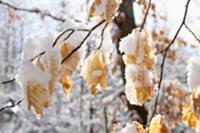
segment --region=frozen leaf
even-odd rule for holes
[[[120,42],[120,48],[119,46],[120,51],[125,53],[124,57],[123,55],[123,59],[126,65],[127,64],[137,64],[141,66],[145,67],[148,69],[153,69],[153,67],[156,61],[156,59],[153,53],[153,51],[151,45],[151,39],[149,34],[147,30],[139,31],[139,29],[134,29],[131,34],[130,34],[122,39]]]
[[[43,114],[43,109],[48,107],[50,103],[51,99],[51,94],[53,93],[55,85],[58,80],[61,69],[61,65],[60,64],[61,60],[60,53],[58,47],[51,48],[52,41],[51,38],[44,34],[39,33],[28,37],[24,46],[24,50],[22,54],[23,56],[23,60],[24,62],[20,68],[16,76],[16,80],[24,90],[26,95],[25,98],[27,102],[28,108],[30,110],[32,106],[34,107],[36,112],[38,116],[42,116]],[[37,57],[32,62],[28,61],[26,61],[34,58],[32,57]],[[38,56],[41,52],[45,52],[43,55]]]
[[[106,78],[106,67],[104,55],[98,50],[91,53],[91,54],[85,61],[82,67],[81,74],[86,81],[89,89],[92,95],[96,96],[96,89],[97,85],[100,85],[103,91],[104,90],[106,89],[106,83],[107,85]]]
[[[131,104],[136,104],[142,106],[146,100],[150,99],[152,97],[153,93],[153,89],[151,73],[145,69],[139,66],[135,65],[129,65],[127,66],[126,67],[125,73],[126,77],[126,88],[125,93],[128,100]]]
[[[30,110],[32,105],[34,107],[36,112],[38,116],[42,116],[43,114],[43,109],[49,106],[50,102],[50,93],[48,89],[48,80],[46,76],[42,70],[35,66],[30,62],[26,62],[28,63],[23,64],[18,73],[16,76],[16,80],[24,90],[25,92],[25,99],[27,103],[28,109]]]

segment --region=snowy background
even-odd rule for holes
[[[107,113],[110,126],[114,120],[117,120],[117,131],[123,127],[126,122],[131,122],[138,116],[131,117],[133,112],[128,111],[127,107],[123,104],[124,100],[124,97],[119,98],[119,94],[124,88],[120,76],[120,72],[117,72],[113,75],[108,77],[108,87],[106,93],[99,92],[97,98],[93,99],[89,93],[85,84],[85,83],[77,72],[73,77],[74,84],[71,97],[66,99],[62,88],[58,85],[55,90],[56,90],[52,97],[52,105],[44,111],[44,117],[37,119],[34,113],[27,111],[24,101],[17,107],[0,112],[0,133],[63,133],[89,133],[93,127],[94,133],[105,133],[105,110]],[[59,32],[64,30],[65,26],[60,22],[54,20],[48,17],[42,17],[39,15],[22,12],[16,12],[4,6],[0,5],[0,81],[12,79],[15,75],[21,63],[22,46],[26,37],[34,33],[41,32],[47,33],[49,35],[56,36]],[[86,23],[88,19],[89,6],[92,2],[89,0],[37,0],[32,1],[28,0],[3,0],[18,7],[33,8],[37,8],[48,11],[52,14],[65,18],[66,17],[79,20]],[[193,45],[198,46],[199,44],[187,30],[183,28],[179,36],[185,39],[189,45],[185,48],[180,46],[178,49],[177,61],[173,62],[167,60],[164,77],[166,81],[176,79],[186,86],[184,88],[187,92],[186,69],[187,62],[190,56],[198,55],[197,50],[196,50],[190,46]],[[159,23],[159,25],[165,25],[168,30],[168,36],[172,38],[180,23],[183,15],[186,0],[155,0],[158,10],[162,14],[167,17],[167,23]],[[4,85],[0,85],[0,107],[1,107],[10,102],[17,101],[24,98],[23,91],[16,82]],[[197,35],[200,28],[199,18],[200,6],[200,0],[190,0],[192,1],[189,9],[188,18],[186,22]],[[184,133],[188,133],[193,132],[181,123],[171,132]],[[135,4],[135,11],[136,23],[140,24],[142,20],[139,8]],[[153,29],[154,23],[149,17],[147,24],[148,29]],[[12,18],[10,14],[17,14],[18,18]],[[159,69],[160,58],[158,55],[158,67]],[[96,39],[91,39],[90,42],[91,43]]]

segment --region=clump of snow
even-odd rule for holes
[[[53,43],[53,41],[52,43],[53,38],[52,36],[44,33],[36,33],[31,35],[27,37],[26,36],[25,42],[23,47],[22,60],[25,61],[32,59],[33,57],[44,51],[45,51],[50,48]]]
[[[188,69],[188,84],[191,90],[192,89],[196,89],[199,85],[200,87],[200,57],[193,57],[191,58],[190,58],[187,69]]]
[[[22,65],[18,71],[17,75],[15,77],[16,81],[20,86],[23,90],[24,88],[25,100],[26,104],[28,105],[28,89],[27,91],[28,82],[32,82],[32,81],[36,82],[41,85],[46,89],[48,89],[48,85],[49,77],[48,78],[41,69],[37,67],[35,67],[33,63],[28,61],[29,62],[26,62]]]
[[[120,51],[130,55],[134,55],[135,51],[136,51],[136,47],[137,45],[133,43],[135,42],[135,38],[134,34],[131,33],[129,34],[125,37],[121,39],[120,43],[119,48]]]
[[[133,125],[134,124],[126,123],[126,125],[121,131],[121,133],[138,133],[136,129]]]
[[[25,62],[20,68],[18,71],[18,72],[15,78],[16,78],[16,80],[20,85],[23,88],[27,86],[28,81],[34,80],[38,83],[46,87],[45,88],[49,87],[48,86],[48,78],[40,68],[33,66],[35,65],[31,62]]]

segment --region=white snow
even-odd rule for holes
[[[190,58],[187,68],[188,70],[188,79],[187,77],[188,81],[188,84],[191,90],[192,89],[196,89],[199,85],[200,87],[200,57],[194,57]]]
[[[129,34],[125,37],[121,39],[119,46],[119,50],[122,52],[120,53],[125,52],[125,53],[130,55],[134,55],[134,54],[136,50],[136,46],[138,45],[135,45],[135,38],[134,34],[130,33],[132,34]]]
[[[138,133],[136,128],[134,126],[134,121],[132,124],[126,123],[126,126],[122,129],[120,133]]]

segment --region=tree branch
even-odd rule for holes
[[[7,109],[12,108],[16,106],[20,105],[23,100],[23,99],[19,100],[18,102],[14,103],[10,104],[12,105],[7,105],[1,108],[0,107],[0,112],[1,112]]]
[[[73,55],[80,47],[81,49],[81,47],[90,35],[93,31],[105,22],[107,20],[103,20],[101,21],[93,27],[92,27],[85,37],[80,44],[81,45],[79,45],[68,54],[61,62],[62,65],[65,61],[67,59]]]
[[[104,34],[105,30],[108,25],[108,21],[103,28],[101,32],[101,41],[99,47],[98,45],[98,49],[100,49],[103,43],[104,38]]]
[[[173,38],[166,48],[166,49],[163,50],[164,53],[162,61],[160,68],[161,68],[160,75],[160,80],[158,84],[158,89],[156,97],[153,111],[152,115],[149,120],[149,124],[156,113],[158,102],[159,96],[159,92],[160,92],[163,79],[164,70],[164,66],[166,59],[168,51],[173,44],[182,28],[185,23],[186,19],[189,6],[189,4],[191,0],[187,0],[187,2],[185,6],[185,10],[183,18],[181,23]]]
[[[199,44],[200,42],[200,40],[194,32],[190,29],[186,23],[184,23],[185,28],[189,31],[198,42]]]
[[[140,31],[142,31],[142,29],[143,29],[146,22],[147,17],[151,6],[151,0],[149,0],[148,7],[144,18],[141,26]]]
[[[0,0],[0,5],[7,6],[7,7],[17,11],[21,11],[29,13],[33,13],[41,15],[47,17],[49,17],[57,21],[64,22],[65,22],[65,19],[55,16],[50,13],[41,11],[42,10],[36,9],[30,9],[17,7],[7,2],[2,2],[4,1]]]

